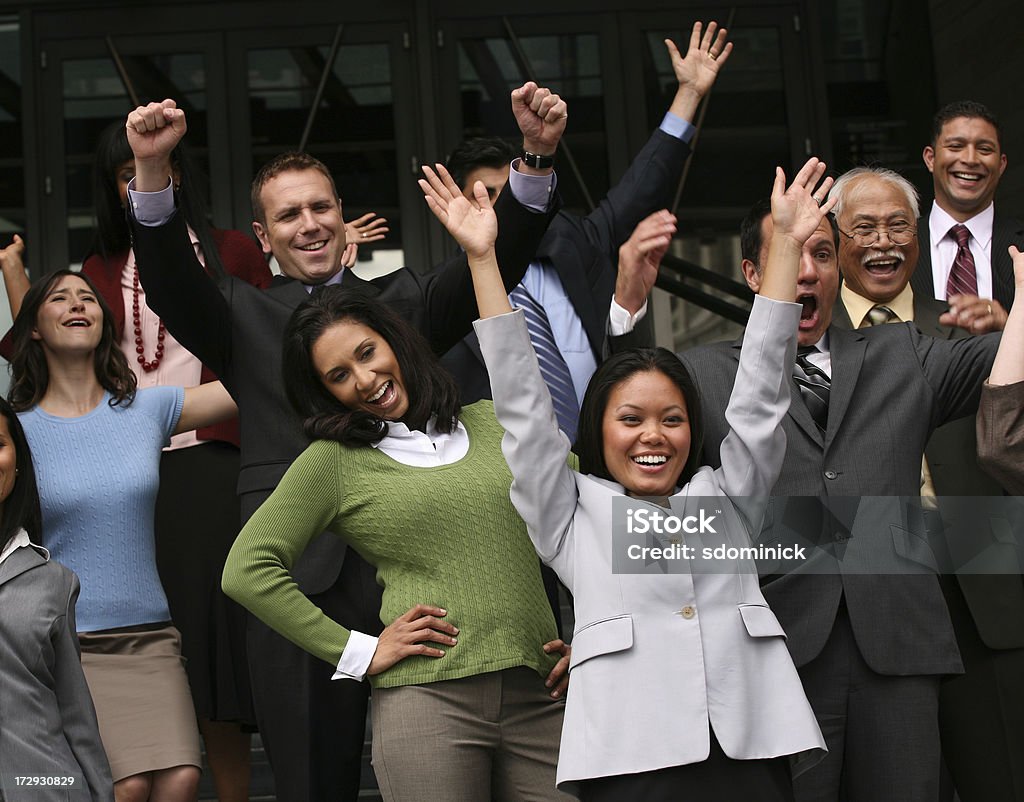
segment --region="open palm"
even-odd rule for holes
[[[433,170],[425,165],[422,170],[427,178],[418,181],[429,208],[469,256],[483,256],[493,247],[497,234],[497,218],[492,208],[485,188],[478,182],[474,189],[474,202],[463,196],[448,171],[438,163]]]

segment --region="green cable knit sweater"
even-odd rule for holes
[[[542,644],[557,637],[554,620],[541,583],[538,560],[523,524],[508,498],[511,476],[500,449],[502,433],[489,400],[466,407],[460,417],[469,434],[470,446],[466,457],[449,465],[427,468],[405,466],[372,447],[351,448],[332,441],[315,441],[299,456],[269,499],[259,508],[240,533],[228,557],[223,578],[223,590],[288,639],[334,666],[338,663],[350,632],[329,618],[300,592],[290,575],[291,567],[313,537],[326,529],[337,534],[377,568],[377,581],[384,586],[381,620],[387,624],[419,602],[446,608],[448,621],[460,629],[456,647],[430,643],[448,653],[442,658],[412,656],[370,679],[375,687],[392,687],[459,678],[519,666],[529,666],[545,677],[558,658],[544,654]]]

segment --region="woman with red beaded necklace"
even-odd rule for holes
[[[161,457],[155,524],[157,565],[175,626],[181,633],[187,674],[218,797],[223,802],[248,800],[250,736],[255,720],[249,687],[245,647],[245,612],[220,592],[220,576],[227,553],[239,529],[240,515],[237,498],[238,450],[237,420],[175,435]],[[168,333],[163,323],[147,303],[139,281],[125,216],[127,185],[134,176],[134,162],[122,122],[114,122],[101,133],[94,162],[93,185],[97,224],[92,250],[82,267],[110,308],[117,341],[141,388],[163,385],[191,387],[217,378]],[[261,252],[250,238],[238,232],[210,228],[189,156],[181,149],[175,155],[176,182],[184,181],[177,198],[188,224],[199,257],[210,271],[226,271],[259,287],[268,285],[272,276]],[[18,258],[23,245],[18,239],[0,254],[8,256],[2,268],[14,317],[29,286]]]

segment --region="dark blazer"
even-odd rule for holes
[[[993,220],[992,263],[993,296],[1007,311],[1012,304],[1014,295],[1014,283],[1012,261],[1008,253],[1008,247],[1012,244],[1024,250],[1024,224],[1012,218],[1003,216],[996,212]],[[915,297],[934,298],[934,287],[931,263],[929,220],[927,214],[918,220],[918,240],[920,244],[920,253],[917,267],[911,279],[911,284]]]
[[[271,282],[273,276],[261,251],[253,240],[239,231],[212,229],[211,233],[222,265],[228,273],[259,288],[266,288]],[[111,309],[117,338],[123,337],[125,322],[125,309],[122,296],[121,279],[128,253],[117,254],[107,261],[96,252],[85,260],[81,272],[90,278]],[[239,434],[237,417],[216,425],[197,430],[197,438],[204,440],[220,440],[239,446]],[[202,367],[201,384],[217,380],[217,376],[204,363]]]
[[[157,312],[178,341],[218,375],[239,406],[241,437],[241,465],[238,488],[242,496],[243,518],[248,518],[276,486],[292,461],[310,443],[287,400],[282,375],[282,335],[293,310],[310,297],[301,282],[278,276],[265,291],[229,275],[213,280],[197,261],[181,215],[176,214],[162,226],[148,227],[131,220],[137,266],[150,308]],[[341,286],[387,302],[425,335],[436,353],[443,353],[468,332],[478,312],[466,256],[461,253],[424,275],[405,268],[368,282],[347,271]],[[507,289],[514,287],[521,279],[552,214],[535,214],[521,206],[509,192],[502,192],[495,206],[499,219],[497,254]],[[295,575],[304,593],[317,593],[331,586],[338,576],[345,549],[338,537],[320,537],[311,544],[295,567]]]
[[[784,425],[788,449],[761,540],[773,539],[770,529],[802,515],[808,499],[790,497],[920,496],[920,458],[934,429],[946,422],[975,412],[982,382],[989,374],[999,335],[944,341],[921,335],[911,324],[850,331],[834,325],[829,329],[832,376],[829,416],[824,437],[818,430],[800,395],[796,392]],[[941,674],[963,670],[944,600],[935,575],[842,574],[839,570],[820,574],[793,572],[763,578],[764,594],[786,631],[795,663],[802,667],[820,653],[832,629],[841,598],[845,598],[854,635],[864,659],[875,672],[888,675]],[[729,429],[724,414],[735,377],[739,352],[739,343],[704,346],[681,355],[701,391],[705,428],[704,461],[715,468],[720,465],[719,446]],[[900,537],[914,525],[898,514],[871,533],[877,542],[899,553],[909,538]],[[822,528],[819,543],[837,551],[848,546],[849,532],[832,522]]]
[[[561,211],[556,215],[531,260],[548,264],[554,269],[582,325],[598,364],[610,350],[653,344],[650,325],[639,324],[636,334],[613,339],[606,336],[608,312],[616,280],[619,248],[640,221],[653,212],[670,206],[683,167],[690,152],[689,145],[657,128],[616,185],[592,212],[584,218]],[[491,397],[490,384],[476,335],[471,333],[446,354],[442,362],[458,381],[465,403]]]
[[[81,666],[75,622],[75,606],[79,592],[79,580],[69,569],[48,559],[33,547],[17,548],[0,566],[0,693],[0,797],[9,802],[51,801],[112,802],[114,798],[110,768],[100,740],[93,702]],[[18,776],[53,778],[74,777],[73,784],[65,786],[20,786],[15,783]]]
[[[956,578],[980,637],[987,646],[994,649],[1024,648],[1024,581],[1020,576],[964,574]],[[1003,488],[979,467],[974,417],[963,417],[949,422],[934,431],[925,451],[936,494],[940,496],[1001,496]],[[971,336],[961,328],[939,324],[939,316],[949,309],[945,302],[914,293],[914,323],[923,334],[943,340],[963,339]],[[852,326],[841,301],[836,305],[832,325],[848,329]]]

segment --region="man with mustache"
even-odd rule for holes
[[[947,104],[934,116],[932,140],[923,150],[923,161],[932,174],[935,198],[930,213],[918,221],[918,233],[921,244],[920,266],[911,282],[916,295],[950,301],[954,314],[942,322],[963,327],[972,333],[1001,330],[1014,295],[1013,270],[1007,248],[1012,244],[1024,249],[1024,224],[995,212],[993,199],[1001,177],[1007,166],[1007,155],[1001,150],[999,121],[982,103],[966,100]]]
[[[966,673],[943,682],[940,693],[939,722],[944,757],[963,800],[1024,800],[1024,767],[1010,756],[1024,754],[1024,691],[1019,680],[1024,672],[1024,583],[1019,575],[964,575],[940,577]],[[890,169],[861,167],[853,169],[837,179],[831,194],[840,198],[834,210],[841,233],[839,264],[843,283],[833,325],[849,328],[912,321],[925,334],[945,340],[967,337],[972,321],[978,329],[1002,328],[1006,317],[993,301],[994,315],[981,310],[982,316],[959,327],[944,303],[908,287],[918,262],[919,248],[914,223],[918,216],[917,192],[911,183]],[[929,440],[922,466],[922,496],[934,506],[934,496],[1001,496],[1002,488],[978,467],[974,418],[962,418],[938,428]],[[970,315],[978,300],[963,297],[961,313]]]
[[[920,492],[920,460],[933,430],[950,420],[973,414],[998,341],[994,335],[945,341],[926,337],[911,326],[881,326],[855,331],[832,323],[838,290],[837,239],[850,239],[825,225],[803,246],[796,299],[803,304],[791,406],[784,423],[788,450],[759,542],[785,538],[787,529],[812,539],[815,563],[760,577],[764,594],[788,636],[787,643],[830,750],[826,759],[798,777],[794,785],[797,802],[874,802],[896,798],[904,802],[936,802],[941,764],[937,714],[940,677],[962,670],[955,639],[937,577],[928,573],[893,576],[849,570],[840,557],[862,545],[896,548],[892,529],[913,530],[907,515],[876,522],[883,510],[847,503],[863,496],[914,496]],[[702,458],[714,468],[720,464],[720,446],[729,429],[724,412],[736,375],[739,343],[720,343],[693,349],[680,355],[700,388],[705,430]],[[741,226],[742,267],[748,284],[756,293],[772,232],[768,204],[755,205]],[[862,280],[894,299],[907,283],[901,271],[909,261],[888,255],[872,258]],[[893,236],[906,247],[915,217],[911,211],[903,219],[887,207],[876,224],[884,253],[894,249]]]

